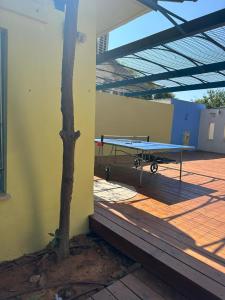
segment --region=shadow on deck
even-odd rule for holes
[[[185,157],[183,182],[179,182],[178,165],[169,165],[160,167],[159,174],[150,175],[146,166],[141,189],[137,185],[138,179],[137,170],[117,167],[113,169],[112,180],[135,186],[138,193],[134,198],[119,203],[99,202],[95,204],[95,214],[89,218],[91,229],[103,237],[110,243],[124,253],[139,262],[148,270],[154,272],[183,293],[194,299],[225,299],[225,222],[224,218],[225,212],[225,157],[207,153],[207,161],[203,160],[199,153],[192,153],[190,161],[189,154]],[[102,169],[98,168],[95,172],[97,176],[103,177]]]

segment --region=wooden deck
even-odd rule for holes
[[[88,298],[88,300],[141,300],[187,300],[185,297],[170,287],[158,278],[147,272],[141,268],[117,281],[108,287],[95,294]]]
[[[146,168],[143,179],[143,187],[138,187],[138,176],[135,170],[117,167],[113,169],[113,180],[135,186],[138,192],[137,196],[132,199],[118,203],[99,202],[95,204],[95,214],[90,219],[90,225],[92,230],[101,235],[109,242],[129,256],[143,264],[145,268],[160,275],[164,280],[178,288],[194,299],[225,299],[225,163],[225,156],[206,153],[198,152],[194,153],[187,153],[184,157],[184,164],[183,183],[179,182],[178,165],[173,164],[160,167],[159,174],[150,175]],[[101,168],[95,171],[99,178],[103,176]]]

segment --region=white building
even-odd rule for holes
[[[225,155],[225,108],[219,108],[217,109],[207,109],[202,111],[201,114],[198,145],[199,149],[200,150],[219,153],[224,153]]]
[[[107,51],[108,49],[109,39],[109,35],[108,33],[106,34],[101,36],[97,38],[97,45],[96,50],[97,54],[101,54]]]

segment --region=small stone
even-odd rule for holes
[[[75,297],[76,293],[75,292],[72,288],[64,288],[59,291],[58,292],[58,296],[61,297],[63,298],[61,299],[66,299],[64,300],[70,299],[74,297]]]
[[[106,255],[102,255],[102,259],[107,260],[108,258],[108,256]]]
[[[41,275],[32,275],[29,280],[30,283],[34,283],[35,284],[39,282],[41,277]]]
[[[96,250],[97,254],[101,256],[105,255],[104,254],[103,252],[100,248]]]
[[[42,274],[38,282],[39,287],[43,287],[42,288],[46,286],[47,282],[47,276],[44,274]]]
[[[128,269],[126,269],[128,268],[122,265],[121,266],[121,270],[124,270],[122,271],[127,272]]]
[[[109,247],[108,245],[103,245],[103,247],[105,254],[109,256],[112,255],[112,251]]]
[[[70,250],[70,254],[73,256],[80,255],[82,254],[82,249],[78,248],[75,248]]]
[[[141,268],[141,264],[137,263],[136,263],[132,264],[132,265],[128,267],[128,271],[131,272],[133,272],[140,268]]]
[[[116,279],[122,278],[122,277],[127,273],[122,270],[118,270],[120,271],[116,271],[112,273],[111,278]]]

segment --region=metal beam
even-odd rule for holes
[[[225,9],[223,9],[218,11],[199,18],[193,20],[180,25],[179,25],[185,33],[185,35],[179,30],[178,30],[176,26],[158,33],[152,35],[137,41],[128,44],[106,52],[102,54],[97,55],[97,64],[101,64],[105,62],[114,60],[115,59],[120,58],[124,56],[148,49],[181,39],[188,36],[192,36],[225,25]]]
[[[218,82],[198,84],[193,85],[189,85],[174,87],[162,88],[156,89],[152,89],[148,91],[139,92],[125,93],[122,95],[129,97],[137,97],[150,96],[156,94],[166,93],[177,92],[195,90],[204,89],[217,88],[221,88],[225,87],[225,81],[218,81]]]
[[[104,84],[100,85],[97,86],[97,90],[106,90],[125,86],[151,82],[161,80],[167,80],[167,79],[183,77],[201,74],[205,73],[221,71],[221,70],[225,70],[225,61],[223,62],[215,63],[207,65],[197,66],[199,67],[192,67],[180,70],[170,71],[157,74],[131,79],[122,80]]]
[[[173,2],[173,3],[177,2],[182,3],[187,1],[192,2],[196,2],[199,0],[157,0],[161,2],[163,1],[164,2]]]
[[[153,0],[136,0],[139,2],[153,10],[158,11],[166,17],[172,24],[176,26],[179,31],[181,31],[181,33],[184,33],[180,27],[180,26],[175,20],[175,19],[179,20],[183,22],[186,22],[186,20],[178,15],[177,15],[171,11],[158,4],[157,1]]]

